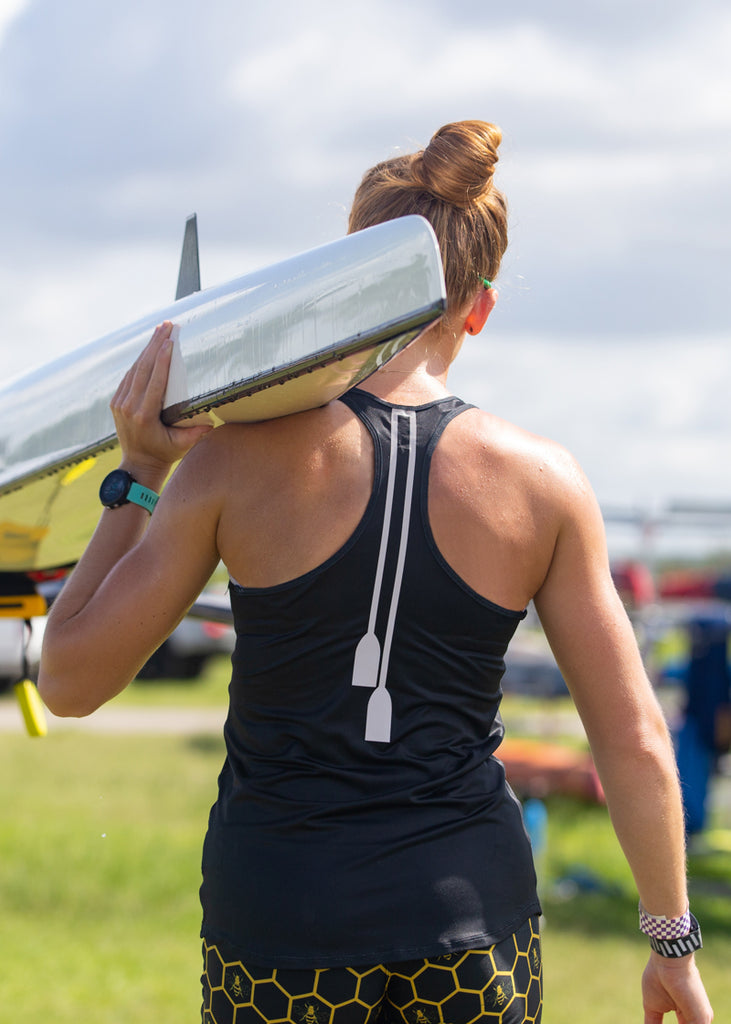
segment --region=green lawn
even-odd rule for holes
[[[208,736],[173,737],[105,735],[74,729],[52,730],[44,740],[6,733],[0,737],[0,774],[4,787],[0,828],[0,949],[4,950],[0,984],[0,1018],[20,1024],[185,1024],[199,1019],[199,912],[197,895],[201,843],[223,753],[221,738]],[[545,910],[546,1020],[549,1024],[598,1024],[640,1020],[639,977],[647,955],[645,941],[637,932],[636,896],[604,810],[565,800],[550,800],[547,857],[542,877]],[[691,861],[694,909],[703,926],[707,947],[698,957],[720,1021],[731,1020],[731,988],[727,981],[731,950],[731,853],[719,853]],[[215,665],[200,684],[136,684],[119,703],[199,702],[210,705],[225,698],[226,664]]]
[[[197,678],[180,682],[173,680],[136,680],[110,703],[115,706],[130,707],[224,707],[227,699],[231,668],[230,659],[225,656],[217,656],[209,661],[203,673]]]

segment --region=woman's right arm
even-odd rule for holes
[[[210,577],[218,562],[216,532],[223,491],[216,469],[216,438],[198,450],[195,446],[204,433],[200,429],[168,428],[159,421],[170,357],[170,324],[158,327],[151,342],[122,381],[112,404],[122,451],[122,465],[143,485],[159,491],[173,463],[187,453],[162,495],[151,517],[146,510],[132,503],[103,511],[96,532],[51,610],[45,631],[38,688],[49,709],[60,716],[86,716],[125,687],[152,653],[173,630]]]

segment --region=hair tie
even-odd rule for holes
[[[492,287],[492,283],[488,278],[484,277],[481,280],[485,290],[490,290]]]

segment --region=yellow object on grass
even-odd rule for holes
[[[44,706],[34,683],[28,678],[14,685],[15,691],[25,723],[28,734],[33,737],[42,737],[48,733]]]

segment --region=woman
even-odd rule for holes
[[[173,462],[186,454],[151,517],[132,500],[104,512],[95,536],[49,616],[39,687],[55,714],[86,715],[125,687],[153,650],[175,627],[222,558],[229,572],[237,638],[226,730],[227,755],[206,839],[203,862],[204,1022],[287,1020],[320,1024],[383,1019],[409,1022],[540,1021],[542,1000],[535,878],[519,808],[495,756],[503,731],[498,712],[503,653],[528,603],[533,600],[586,728],[614,824],[641,893],[643,929],[655,937],[643,984],[646,1023],[675,1009],[684,1021],[710,1021],[712,1014],[692,956],[700,937],[688,912],[681,804],[668,734],[610,576],[600,513],[581,470],[563,449],[460,402],[448,391],[447,373],[465,338],[482,330],[498,298],[493,281],[507,243],[505,199],[492,182],[501,132],[474,120],[445,126],[423,152],[389,161],[367,172],[354,198],[349,231],[415,212],[429,218],[441,244],[448,295],[447,314],[359,388],[321,409],[274,421],[215,430],[165,428],[159,418],[170,357],[170,324],[163,324],[120,386],[112,404],[126,470],[145,488],[159,491]],[[665,939],[681,935],[683,956]]]

